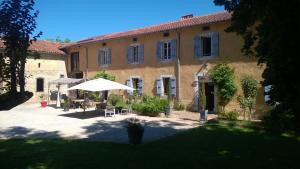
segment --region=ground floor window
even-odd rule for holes
[[[131,77],[126,81],[126,85],[135,89],[137,90],[132,91],[128,90],[127,93],[129,95],[137,95],[141,96],[143,93],[143,78],[142,78],[138,76],[134,77],[135,76]]]
[[[44,79],[42,78],[37,78],[36,81],[36,91],[39,92],[43,92],[44,90]]]
[[[164,95],[168,96],[169,95],[171,91],[169,90],[171,90],[170,86],[171,88],[170,83],[170,78],[169,77],[165,77],[164,79],[163,77],[163,87],[164,91],[163,89],[164,93],[163,91]]]

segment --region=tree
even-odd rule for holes
[[[38,38],[42,33],[40,32],[36,35],[32,35],[36,27],[36,19],[39,12],[33,9],[34,4],[34,0],[4,0],[0,6],[0,36],[4,43],[5,47],[4,52],[4,56],[7,61],[9,71],[6,72],[5,77],[9,79],[9,90],[11,95],[17,95],[17,82],[19,82],[20,88],[20,93],[24,96],[25,88],[25,66],[26,60],[29,54],[28,49],[30,44]]]
[[[282,1],[260,0],[214,0],[215,4],[225,6],[225,9],[232,13],[231,24],[226,30],[228,32],[234,32],[243,37],[244,43],[242,50],[247,56],[256,56],[258,59],[258,64],[264,64],[265,68],[263,75],[264,80],[263,82],[264,86],[272,86],[268,93],[272,105],[276,105],[275,109],[282,108],[282,111],[272,111],[275,113],[284,111],[287,116],[293,116],[292,121],[295,127],[296,131],[300,132],[300,82],[297,77],[299,77],[299,68],[300,61],[298,52],[299,46],[300,14],[299,16],[300,1]]]
[[[54,40],[54,38],[50,38],[46,39],[48,41],[55,42],[64,43],[68,43],[72,41],[68,38],[66,38],[63,40],[59,37],[61,36],[57,36]]]
[[[244,121],[246,118],[246,109],[247,107],[249,111],[248,116],[249,120],[251,120],[252,112],[253,108],[254,110],[256,105],[257,87],[257,82],[253,77],[248,75],[248,76],[243,77],[241,81],[242,91],[243,89],[243,95],[245,96],[240,96],[237,98],[240,104],[240,106],[243,110],[244,114]]]
[[[211,71],[210,74],[211,79],[218,88],[218,103],[221,109],[221,113],[224,113],[225,109],[225,107],[233,97],[235,94],[237,90],[237,88],[234,80],[235,78],[234,74],[234,70],[230,68],[227,64],[224,63],[216,65]]]
[[[93,78],[94,79],[101,78],[113,81],[115,81],[115,76],[111,74],[107,73],[106,73],[105,69],[104,71],[101,71],[96,74]]]

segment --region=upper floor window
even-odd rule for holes
[[[79,70],[79,52],[74,52],[76,53],[71,53],[71,71],[75,71]]]
[[[201,52],[203,52],[203,56],[211,56],[211,37],[201,37],[202,47],[203,51]]]
[[[111,54],[110,49],[99,49],[98,58],[98,66],[102,66],[109,65],[111,62]]]
[[[44,90],[44,79],[42,78],[37,78],[36,81],[36,91],[39,92],[43,92]]]
[[[171,59],[171,42],[163,42],[162,57],[163,60],[166,60]]]
[[[130,45],[127,49],[127,63],[130,64],[137,63],[135,64],[142,63],[144,59],[144,45],[142,44],[132,44],[134,45]]]
[[[157,59],[160,61],[167,61],[173,59],[177,57],[177,40],[175,39],[171,40],[166,40],[157,42],[157,46],[156,51]]]
[[[218,56],[219,52],[219,42],[218,33],[214,32],[210,33],[207,33],[200,35],[195,36],[194,39],[194,54],[195,58],[210,57],[214,57]]]

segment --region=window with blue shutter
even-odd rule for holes
[[[98,66],[101,66],[102,64],[103,57],[103,53],[102,50],[98,50]]]
[[[197,36],[194,37],[194,54],[195,58],[200,58],[202,55],[202,50],[201,37],[197,35]]]
[[[177,40],[175,39],[174,38],[171,42],[171,58],[174,59],[177,57]]]
[[[159,78],[156,80],[156,93],[158,96],[162,96],[162,80],[163,79]]]
[[[132,48],[132,46],[129,46],[127,49],[127,63],[130,64],[133,62]]]
[[[174,98],[176,95],[176,79],[177,78],[174,77],[170,78],[171,82],[171,94]]]
[[[219,55],[219,37],[217,32],[213,32],[211,35],[211,56],[216,57]]]
[[[143,80],[144,79],[140,78],[138,80],[138,87],[137,88],[138,94],[140,97],[143,93]]]
[[[126,85],[129,87],[133,87],[132,78],[131,78],[126,81]],[[127,90],[127,94],[129,95],[133,95],[133,91],[131,90]]]
[[[162,59],[162,42],[160,41],[158,41],[156,47],[156,54],[158,61],[161,61]]]
[[[144,59],[144,45],[142,44],[141,43],[138,47],[138,63],[143,63]]]
[[[111,50],[109,49],[106,50],[107,54],[106,55],[107,57],[106,62],[107,60],[106,64],[108,64],[106,65],[111,64]]]

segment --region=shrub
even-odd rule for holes
[[[112,106],[116,106],[118,102],[124,102],[122,97],[116,94],[110,94],[109,99],[108,97],[108,101]]]
[[[161,99],[157,97],[143,96],[142,102],[140,103],[134,103],[131,108],[139,114],[149,116],[155,117],[153,116],[159,116],[160,113],[164,111],[165,107],[168,105],[168,101],[163,99]]]
[[[225,120],[234,121],[238,120],[239,114],[239,113],[235,111],[231,111],[229,112],[220,114],[219,117],[221,119]]]
[[[222,63],[215,66],[210,73],[210,76],[215,85],[218,87],[218,100],[219,98],[218,104],[220,105],[221,111],[222,112],[224,112],[225,108],[225,107],[233,97],[235,94],[237,90],[237,87],[234,80],[235,78],[234,74],[234,70],[230,68],[227,64]]]
[[[180,101],[176,100],[175,99],[173,109],[176,110],[181,111],[179,110],[184,110],[185,108],[184,103],[183,105]]]
[[[246,98],[255,98],[257,94],[257,82],[253,77],[248,75],[248,76],[243,77],[241,81],[243,91],[245,99]]]

